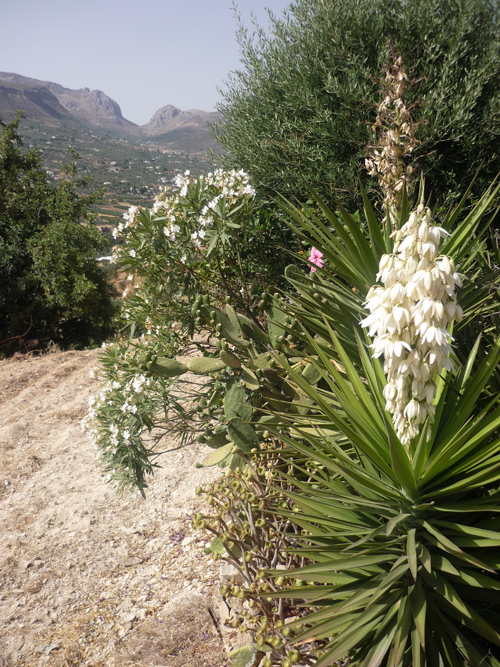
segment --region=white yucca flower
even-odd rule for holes
[[[371,314],[361,322],[373,338],[373,357],[383,356],[387,384],[383,391],[387,410],[393,414],[394,425],[401,442],[406,445],[419,434],[422,426],[428,418],[430,424],[434,418],[435,377],[444,369],[450,370],[453,366],[450,357],[452,337],[447,329],[452,321],[461,321],[463,313],[456,301],[455,287],[463,285],[452,258],[438,255],[439,241],[448,234],[444,229],[431,224],[430,210],[421,205],[410,216],[406,224],[392,235],[395,239],[394,253],[381,258],[377,278],[384,286],[374,286],[369,290],[365,304]]]

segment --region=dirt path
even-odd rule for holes
[[[93,445],[79,425],[86,413],[89,396],[98,389],[89,372],[96,365],[97,351],[54,353],[43,357],[19,357],[0,362],[0,667],[77,666],[112,667],[222,667],[226,665],[224,649],[209,612],[213,588],[217,586],[215,565],[201,552],[205,536],[192,532],[189,518],[199,503],[193,489],[213,478],[215,469],[196,469],[193,464],[203,458],[206,450],[199,445],[169,455],[155,476],[145,501],[138,496],[117,497],[101,477]]]

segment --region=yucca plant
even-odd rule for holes
[[[451,361],[433,380],[432,409],[408,440],[398,437],[387,397],[387,379],[380,358],[373,358],[372,341],[359,324],[366,313],[363,306],[387,255],[395,256],[398,233],[411,219],[406,196],[394,228],[381,232],[365,192],[366,235],[356,219],[340,208],[336,215],[317,199],[327,221],[307,215],[288,204],[296,233],[315,244],[324,254],[325,265],[312,279],[299,276],[294,269],[288,276],[299,292],[289,305],[290,314],[303,325],[302,340],[322,380],[314,388],[278,355],[275,360],[284,367],[310,411],[306,414],[281,414],[281,439],[289,445],[287,457],[298,473],[286,476],[289,483],[295,480],[295,490],[287,493],[294,506],[289,515],[304,531],[296,552],[311,564],[288,573],[276,573],[305,581],[308,585],[287,587],[278,595],[299,599],[318,610],[307,617],[307,628],[293,640],[297,647],[313,638],[326,641],[326,649],[314,664],[321,667],[347,658],[358,667],[444,667],[500,665],[500,408],[495,376],[500,358],[500,339],[494,337],[494,314],[498,307],[497,292],[491,293],[491,283],[498,279],[498,270],[486,275],[480,260],[487,252],[483,233],[490,221],[482,222],[485,211],[491,211],[500,187],[492,187],[459,223],[466,198],[442,221],[443,251],[453,257],[459,270],[472,277],[461,293],[464,315],[459,327],[465,335],[479,315],[493,324],[468,350],[452,350]],[[295,462],[296,453],[315,463],[315,471],[305,483],[303,468]]]

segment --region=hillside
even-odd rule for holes
[[[99,388],[90,373],[97,361],[97,350],[79,352],[53,353],[41,357],[15,356],[0,363],[0,667],[62,667],[66,666],[123,667],[223,667],[226,663],[224,648],[213,620],[218,613],[211,594],[219,587],[215,563],[202,553],[206,534],[191,531],[190,516],[201,503],[194,493],[196,485],[205,483],[219,473],[213,469],[198,469],[193,465],[207,454],[200,444],[163,456],[145,501],[139,495],[119,497],[101,477],[92,442],[81,430],[80,423],[87,411],[89,396]],[[161,447],[168,450],[174,443],[167,435]]]
[[[169,104],[158,110],[147,124],[139,126],[124,118],[119,104],[102,91],[87,88],[72,90],[53,82],[39,80],[13,73],[0,72],[0,117],[10,121],[14,116],[17,109],[22,108],[27,119],[40,125],[52,125],[52,121],[59,121],[59,127],[70,125],[84,131],[90,128],[97,132],[138,143],[146,141],[156,142],[172,150],[198,153],[217,148],[216,142],[209,136],[208,125],[218,117],[217,113],[198,110],[183,111]],[[171,134],[181,128],[183,133]]]
[[[74,128],[78,127],[78,123],[69,112],[62,106],[54,95],[46,88],[40,85],[14,84],[4,81],[0,81],[0,117],[5,120],[9,120],[14,117],[18,109],[23,109],[27,118],[37,118],[41,123],[49,125],[64,123]]]

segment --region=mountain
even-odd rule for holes
[[[12,119],[19,108],[23,109],[27,118],[42,125],[76,127],[93,130],[130,141],[141,142],[146,141],[170,150],[193,152],[204,152],[211,148],[217,148],[217,144],[209,134],[208,124],[220,116],[216,113],[197,110],[182,111],[171,105],[167,105],[156,112],[147,124],[139,126],[124,118],[118,103],[101,91],[87,88],[72,90],[53,82],[39,80],[12,73],[0,72],[0,118],[7,121]]]
[[[154,142],[160,145],[168,144],[171,148],[179,150],[206,150],[216,148],[216,143],[210,134],[208,128],[210,123],[221,116],[216,112],[207,112],[199,110],[193,110],[183,111],[171,105],[167,105],[157,111],[148,123],[140,127],[141,132],[148,136],[153,138]]]
[[[87,88],[72,90],[64,87],[56,83],[34,79],[13,73],[0,72],[0,83],[10,84],[10,95],[14,97],[16,88],[23,91],[46,89],[69,114],[69,119],[115,134],[132,134],[137,126],[130,121],[124,119],[119,105],[104,93],[98,90],[91,91]],[[28,109],[24,109],[26,117],[36,119],[38,115],[36,106],[31,105]],[[68,116],[61,116],[60,120],[68,120]],[[0,113],[4,110],[0,106]]]
[[[203,125],[219,116],[217,112],[207,112],[199,110],[195,110],[183,111],[171,105],[167,105],[156,112],[148,123],[142,126],[141,130],[147,134],[152,136],[159,135],[178,129],[188,127],[198,127]]]
[[[75,118],[62,106],[54,95],[46,88],[38,85],[14,84],[0,80],[0,117],[5,120],[9,121],[15,116],[18,109],[23,109],[27,118],[36,118],[48,125],[64,123],[75,124]]]

